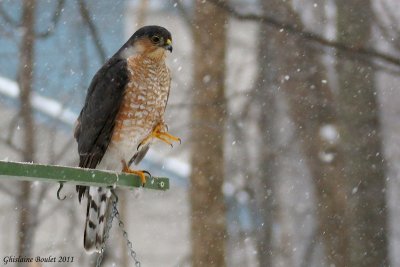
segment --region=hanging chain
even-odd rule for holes
[[[141,263],[137,260],[136,256],[137,256],[136,252],[134,251],[132,247],[132,243],[129,239],[128,237],[128,233],[126,232],[124,224],[120,217],[119,213],[116,207],[116,202],[115,205],[115,209],[116,213],[115,216],[119,223],[119,227],[121,231],[126,242],[127,247],[130,253],[131,258],[134,260],[135,264],[136,267],[140,267],[141,265]]]
[[[139,262],[136,258],[136,253],[133,249],[132,247],[132,243],[129,239],[128,237],[128,233],[126,232],[124,223],[122,221],[117,208],[117,202],[113,202],[113,209],[115,212],[115,217],[118,221],[118,225],[121,230],[123,236],[126,242],[126,245],[129,251],[129,253],[134,262],[136,267],[140,267],[140,260]]]
[[[111,198],[112,200],[112,209],[111,214],[108,218],[106,228],[105,227],[104,239],[100,252],[96,262],[96,267],[100,267],[103,259],[106,243],[109,237],[109,234],[112,227],[112,222],[115,217],[118,221],[118,225],[122,233],[127,245],[127,247],[130,253],[130,255],[134,262],[136,267],[140,267],[141,265],[140,261],[138,261],[136,257],[137,255],[135,251],[134,251],[132,247],[132,243],[129,239],[128,237],[128,233],[126,232],[124,224],[120,217],[120,215],[118,209],[117,210],[118,197],[114,191],[115,190],[111,190],[113,197]]]

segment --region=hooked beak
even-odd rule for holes
[[[165,49],[171,52],[173,51],[172,42],[172,40],[171,39],[167,39],[167,40],[164,46]]]

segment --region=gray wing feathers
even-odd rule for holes
[[[74,135],[78,143],[78,150],[80,158],[79,167],[88,168],[95,168],[103,157],[111,139],[115,123],[115,119],[121,105],[126,85],[128,81],[127,61],[113,56],[96,74],[89,87],[84,106],[78,118],[75,130]],[[80,202],[87,189],[86,186],[77,186],[78,197]]]
[[[78,149],[80,157],[80,167],[93,168],[100,162],[107,148],[111,138],[114,126],[116,116],[120,108],[124,93],[125,87],[128,81],[128,75],[127,64],[125,60],[117,59],[112,58],[100,69],[94,77],[88,91],[84,106],[80,114],[75,132],[75,137],[78,143]]]

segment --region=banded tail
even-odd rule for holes
[[[104,241],[104,234],[105,226],[107,222],[107,217],[108,205],[111,194],[111,190],[103,187],[89,187],[88,194],[87,212],[86,219],[84,235],[84,247],[87,253],[100,252]]]

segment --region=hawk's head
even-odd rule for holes
[[[171,33],[166,29],[160,26],[145,26],[136,31],[122,48],[122,52],[124,57],[128,57],[135,54],[146,54],[153,57],[163,57],[168,49],[168,51],[172,52],[172,40]]]

